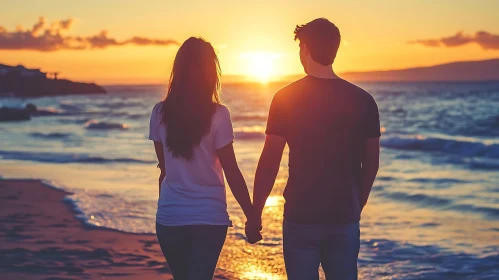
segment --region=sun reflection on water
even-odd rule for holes
[[[278,206],[283,204],[283,197],[275,195],[271,196],[270,195],[267,199],[265,206],[269,207]]]
[[[258,267],[250,267],[251,270],[246,272],[241,275],[242,279],[247,279],[272,280],[276,280],[285,279],[284,277],[279,275],[265,272],[261,271]]]

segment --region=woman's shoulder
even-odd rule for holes
[[[154,106],[152,110],[152,115],[159,115],[160,113],[164,102],[162,101],[161,101],[154,105]]]
[[[228,107],[223,104],[216,104],[216,114],[230,114],[230,109],[229,111]]]
[[[163,101],[159,101],[161,102],[156,103],[154,107],[153,108],[153,112],[159,111],[162,107],[164,102]]]
[[[163,105],[163,102],[158,102],[153,108],[151,114],[151,122],[153,122],[160,123],[162,118],[161,114],[162,114],[161,110]]]
[[[225,105],[221,104],[216,104],[216,110],[213,116],[213,118],[212,125],[217,126],[227,120],[230,120],[231,116],[230,111]]]
[[[229,118],[230,120],[231,114],[231,113],[227,106],[226,106],[222,104],[216,104],[215,118],[219,120]]]

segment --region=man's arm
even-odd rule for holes
[[[158,165],[159,170],[160,168],[159,185],[159,195],[161,192],[161,184],[166,175],[165,168],[165,162],[164,155],[163,146],[161,142],[154,141],[154,144],[155,150],[159,164]]]
[[[377,174],[379,167],[380,143],[380,137],[376,138],[369,138],[365,140],[364,147],[364,154],[362,160],[362,185],[361,185],[359,201],[362,210],[366,205],[371,191],[373,183]]]
[[[284,148],[286,144],[286,140],[282,137],[274,135],[267,135],[264,147],[258,165],[255,177],[253,196],[253,202],[257,216],[261,221],[261,216],[267,199],[270,194],[275,182],[279,169]]]

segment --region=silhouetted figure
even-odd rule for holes
[[[285,202],[283,232],[284,256],[289,279],[318,279],[318,269],[321,263],[327,279],[357,279],[357,260],[360,243],[359,221],[361,212],[367,200],[378,169],[380,127],[378,109],[373,97],[362,89],[336,76],[332,67],[340,42],[340,33],[337,27],[326,19],[321,18],[295,28],[295,40],[300,40],[300,58],[307,76],[289,85],[277,92],[271,104],[266,131],[267,136],[256,174],[254,189],[254,206],[260,216],[276,179],[284,147],[289,145],[289,176],[284,193]],[[246,230],[249,235],[259,230],[250,225]]]
[[[219,97],[220,85],[220,69],[218,59],[211,44],[199,38],[188,38],[180,48],[176,56],[166,98],[154,107],[151,118],[149,139],[153,140],[161,172],[159,179],[159,197],[156,221],[156,233],[164,255],[176,280],[191,279],[212,279],[219,256],[226,237],[227,229],[231,224],[227,210],[224,180],[224,173],[234,196],[241,206],[251,226],[256,220],[246,184],[237,164],[233,148],[233,130],[229,111],[221,102]],[[255,242],[262,238],[258,232],[248,237],[249,242]]]

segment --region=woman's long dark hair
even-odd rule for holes
[[[188,160],[192,159],[194,148],[200,144],[201,140],[210,130],[213,115],[221,102],[219,97],[221,72],[218,58],[212,45],[201,38],[191,37],[185,41],[177,52],[170,78],[167,95],[161,109],[163,123],[166,127],[167,133],[167,147],[174,157],[181,157]]]

